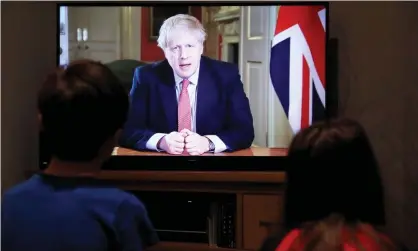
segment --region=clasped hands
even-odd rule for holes
[[[187,129],[183,129],[182,131],[178,132],[172,132],[164,136],[161,140],[159,144],[159,148],[170,154],[182,154],[185,149],[190,155],[200,155],[204,153],[209,151],[209,139],[206,137],[200,135]]]

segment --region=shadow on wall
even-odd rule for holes
[[[340,114],[357,119],[365,126],[368,131],[381,166],[381,172],[385,187],[387,229],[390,234],[402,241],[412,249],[418,249],[418,241],[415,230],[418,229],[418,211],[415,206],[418,199],[418,168],[416,168],[418,147],[415,139],[417,139],[418,117],[410,114],[418,114],[417,92],[418,70],[415,63],[417,56],[418,32],[416,24],[418,23],[418,4],[414,2],[330,2],[330,37],[335,37],[339,39],[339,97]]]
[[[1,136],[2,143],[1,154],[1,185],[2,193],[7,188],[23,180],[25,170],[36,170],[38,166],[38,124],[36,103],[38,89],[48,73],[55,68],[57,61],[57,41],[58,37],[56,32],[58,20],[56,3],[40,2],[2,2],[2,24],[1,28],[2,37],[1,46],[2,52],[1,56],[2,66],[1,83],[2,91]]]

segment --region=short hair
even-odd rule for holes
[[[295,228],[304,223],[318,221],[334,214],[339,214],[348,222],[362,222],[377,225],[385,224],[383,190],[377,162],[370,143],[365,131],[361,125],[354,120],[343,118],[314,124],[296,134],[289,148],[287,178],[285,201],[285,217],[284,221],[287,228]]]
[[[105,142],[122,127],[126,119],[129,106],[129,97],[116,76],[112,73],[110,69],[101,63],[90,60],[78,60],[71,63],[66,67],[60,67],[54,72],[48,76],[41,89],[38,96],[38,107],[42,120],[42,128],[45,138],[53,156],[61,160],[77,162],[90,161],[97,157],[99,150]]]
[[[183,14],[179,14],[166,19],[163,23],[159,31],[159,36],[157,41],[159,47],[163,49],[167,48],[169,43],[172,32],[173,31],[179,28],[184,28],[195,34],[197,40],[203,44],[206,38],[206,32],[203,26],[198,19],[190,15]]]

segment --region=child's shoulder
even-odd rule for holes
[[[15,197],[16,196],[21,197],[22,193],[31,192],[35,192],[39,189],[37,188],[43,185],[39,182],[39,178],[36,174],[30,178],[29,179],[22,182],[11,187],[4,192],[3,197],[2,195],[3,200],[11,197]]]
[[[118,188],[106,187],[83,187],[85,188],[81,188],[79,192],[84,194],[84,196],[89,197],[93,200],[99,200],[107,202],[112,202],[116,204],[131,204],[139,206],[142,206],[142,204],[137,197],[133,194]]]

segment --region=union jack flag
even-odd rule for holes
[[[275,32],[272,43],[270,67],[270,74],[273,87],[283,107],[293,132],[296,133],[301,129],[307,127],[314,121],[323,119],[325,114],[325,47],[326,34],[325,31],[325,7],[321,6],[280,6],[279,8]]]

